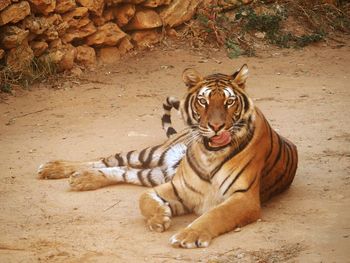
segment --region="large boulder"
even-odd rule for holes
[[[59,14],[65,13],[72,10],[76,7],[76,3],[75,0],[56,0],[56,4],[55,11],[57,13],[61,13]]]
[[[184,23],[185,22],[191,19],[195,13],[197,7],[201,2],[203,0],[173,0],[169,5],[163,8],[161,8],[160,15],[160,16],[163,20],[165,25],[169,25],[170,27],[174,27]]]
[[[162,21],[160,17],[157,12],[151,9],[140,9],[142,10],[137,10],[135,14],[131,20],[124,28],[126,30],[136,30],[145,29],[156,28],[162,26]]]
[[[0,26],[4,25],[11,22],[12,23],[16,23],[24,19],[24,18],[30,14],[30,6],[28,2],[26,1],[21,1],[23,2],[13,4],[9,6],[0,12]]]
[[[62,71],[71,70],[74,66],[74,62],[76,58],[77,54],[77,49],[73,46],[69,44],[64,46],[63,47],[61,50],[63,53],[62,59],[59,62],[57,66],[58,66],[58,71]]]
[[[0,35],[0,43],[3,48],[8,49],[14,48],[22,44],[23,41],[28,39],[27,38],[30,32],[28,30],[24,30],[16,26],[5,26]]]
[[[47,15],[55,10],[56,4],[56,0],[27,0],[29,1],[34,12],[35,13],[43,13],[41,14]]]
[[[95,27],[93,22],[91,22],[86,25],[82,27],[78,28],[72,28],[68,29],[64,35],[62,36],[62,40],[66,43],[68,43],[76,39],[81,39],[93,34],[94,33],[97,31],[96,27]]]
[[[119,28],[117,24],[110,22],[104,25],[100,26],[95,33],[86,38],[86,44],[90,46],[92,45],[99,46],[103,45],[106,46],[114,46],[119,43],[120,40],[126,36],[126,34]]]
[[[77,52],[75,61],[79,64],[83,66],[90,67],[96,64],[96,55],[95,51],[92,47],[86,46],[78,46],[76,49]]]

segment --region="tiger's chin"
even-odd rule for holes
[[[230,144],[232,140],[232,136],[230,132],[226,131],[225,131],[217,135],[213,136],[209,138],[208,137],[204,137],[204,143],[207,149],[212,151],[216,151],[224,148]]]

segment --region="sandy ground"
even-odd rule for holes
[[[63,81],[58,89],[48,89],[45,83],[16,97],[12,97],[0,106],[0,262],[350,262],[350,79],[350,49],[348,45],[342,48],[324,47],[311,47],[301,50],[276,50],[258,57],[229,60],[222,51],[206,54],[170,47],[165,51],[155,50],[82,76],[87,80]],[[181,79],[182,69],[193,66],[206,74],[216,72],[231,73],[243,63],[248,63],[250,70],[248,84],[249,92],[275,128],[298,145],[300,162],[297,175],[291,188],[265,205],[261,221],[245,227],[239,232],[232,232],[215,239],[207,249],[184,250],[172,248],[168,242],[169,237],[192,221],[196,217],[191,215],[174,219],[172,227],[162,234],[149,232],[138,208],[138,197],[145,188],[128,185],[119,185],[88,192],[71,192],[66,180],[38,180],[35,172],[41,163],[54,159],[87,160],[125,150],[157,144],[166,138],[160,127],[161,103],[167,95],[181,96],[185,89]]]

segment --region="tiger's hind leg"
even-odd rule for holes
[[[154,168],[146,169],[138,169],[127,167],[104,167],[106,168],[94,169],[88,169],[77,171],[71,175],[69,181],[71,189],[77,191],[93,190],[104,187],[110,185],[121,183],[125,183],[143,186],[149,186],[147,187],[156,186],[165,183],[170,177],[166,176],[162,169],[158,167]]]
[[[88,169],[102,168],[106,167],[106,165],[101,159],[100,161],[86,162],[63,161],[51,161],[46,163],[39,166],[38,171],[38,178],[41,179],[59,179],[66,178],[70,177],[73,173],[79,170]]]
[[[174,184],[171,181],[156,187],[142,194],[139,201],[139,205],[141,212],[146,219],[146,222],[151,231],[162,232],[166,230],[170,227],[171,221],[171,217],[185,214],[191,212],[189,208],[184,204],[182,199],[179,196]]]

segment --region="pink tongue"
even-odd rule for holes
[[[220,134],[221,135],[214,136],[210,139],[211,145],[215,147],[224,146],[230,143],[231,141],[231,134],[227,131],[225,131]]]

